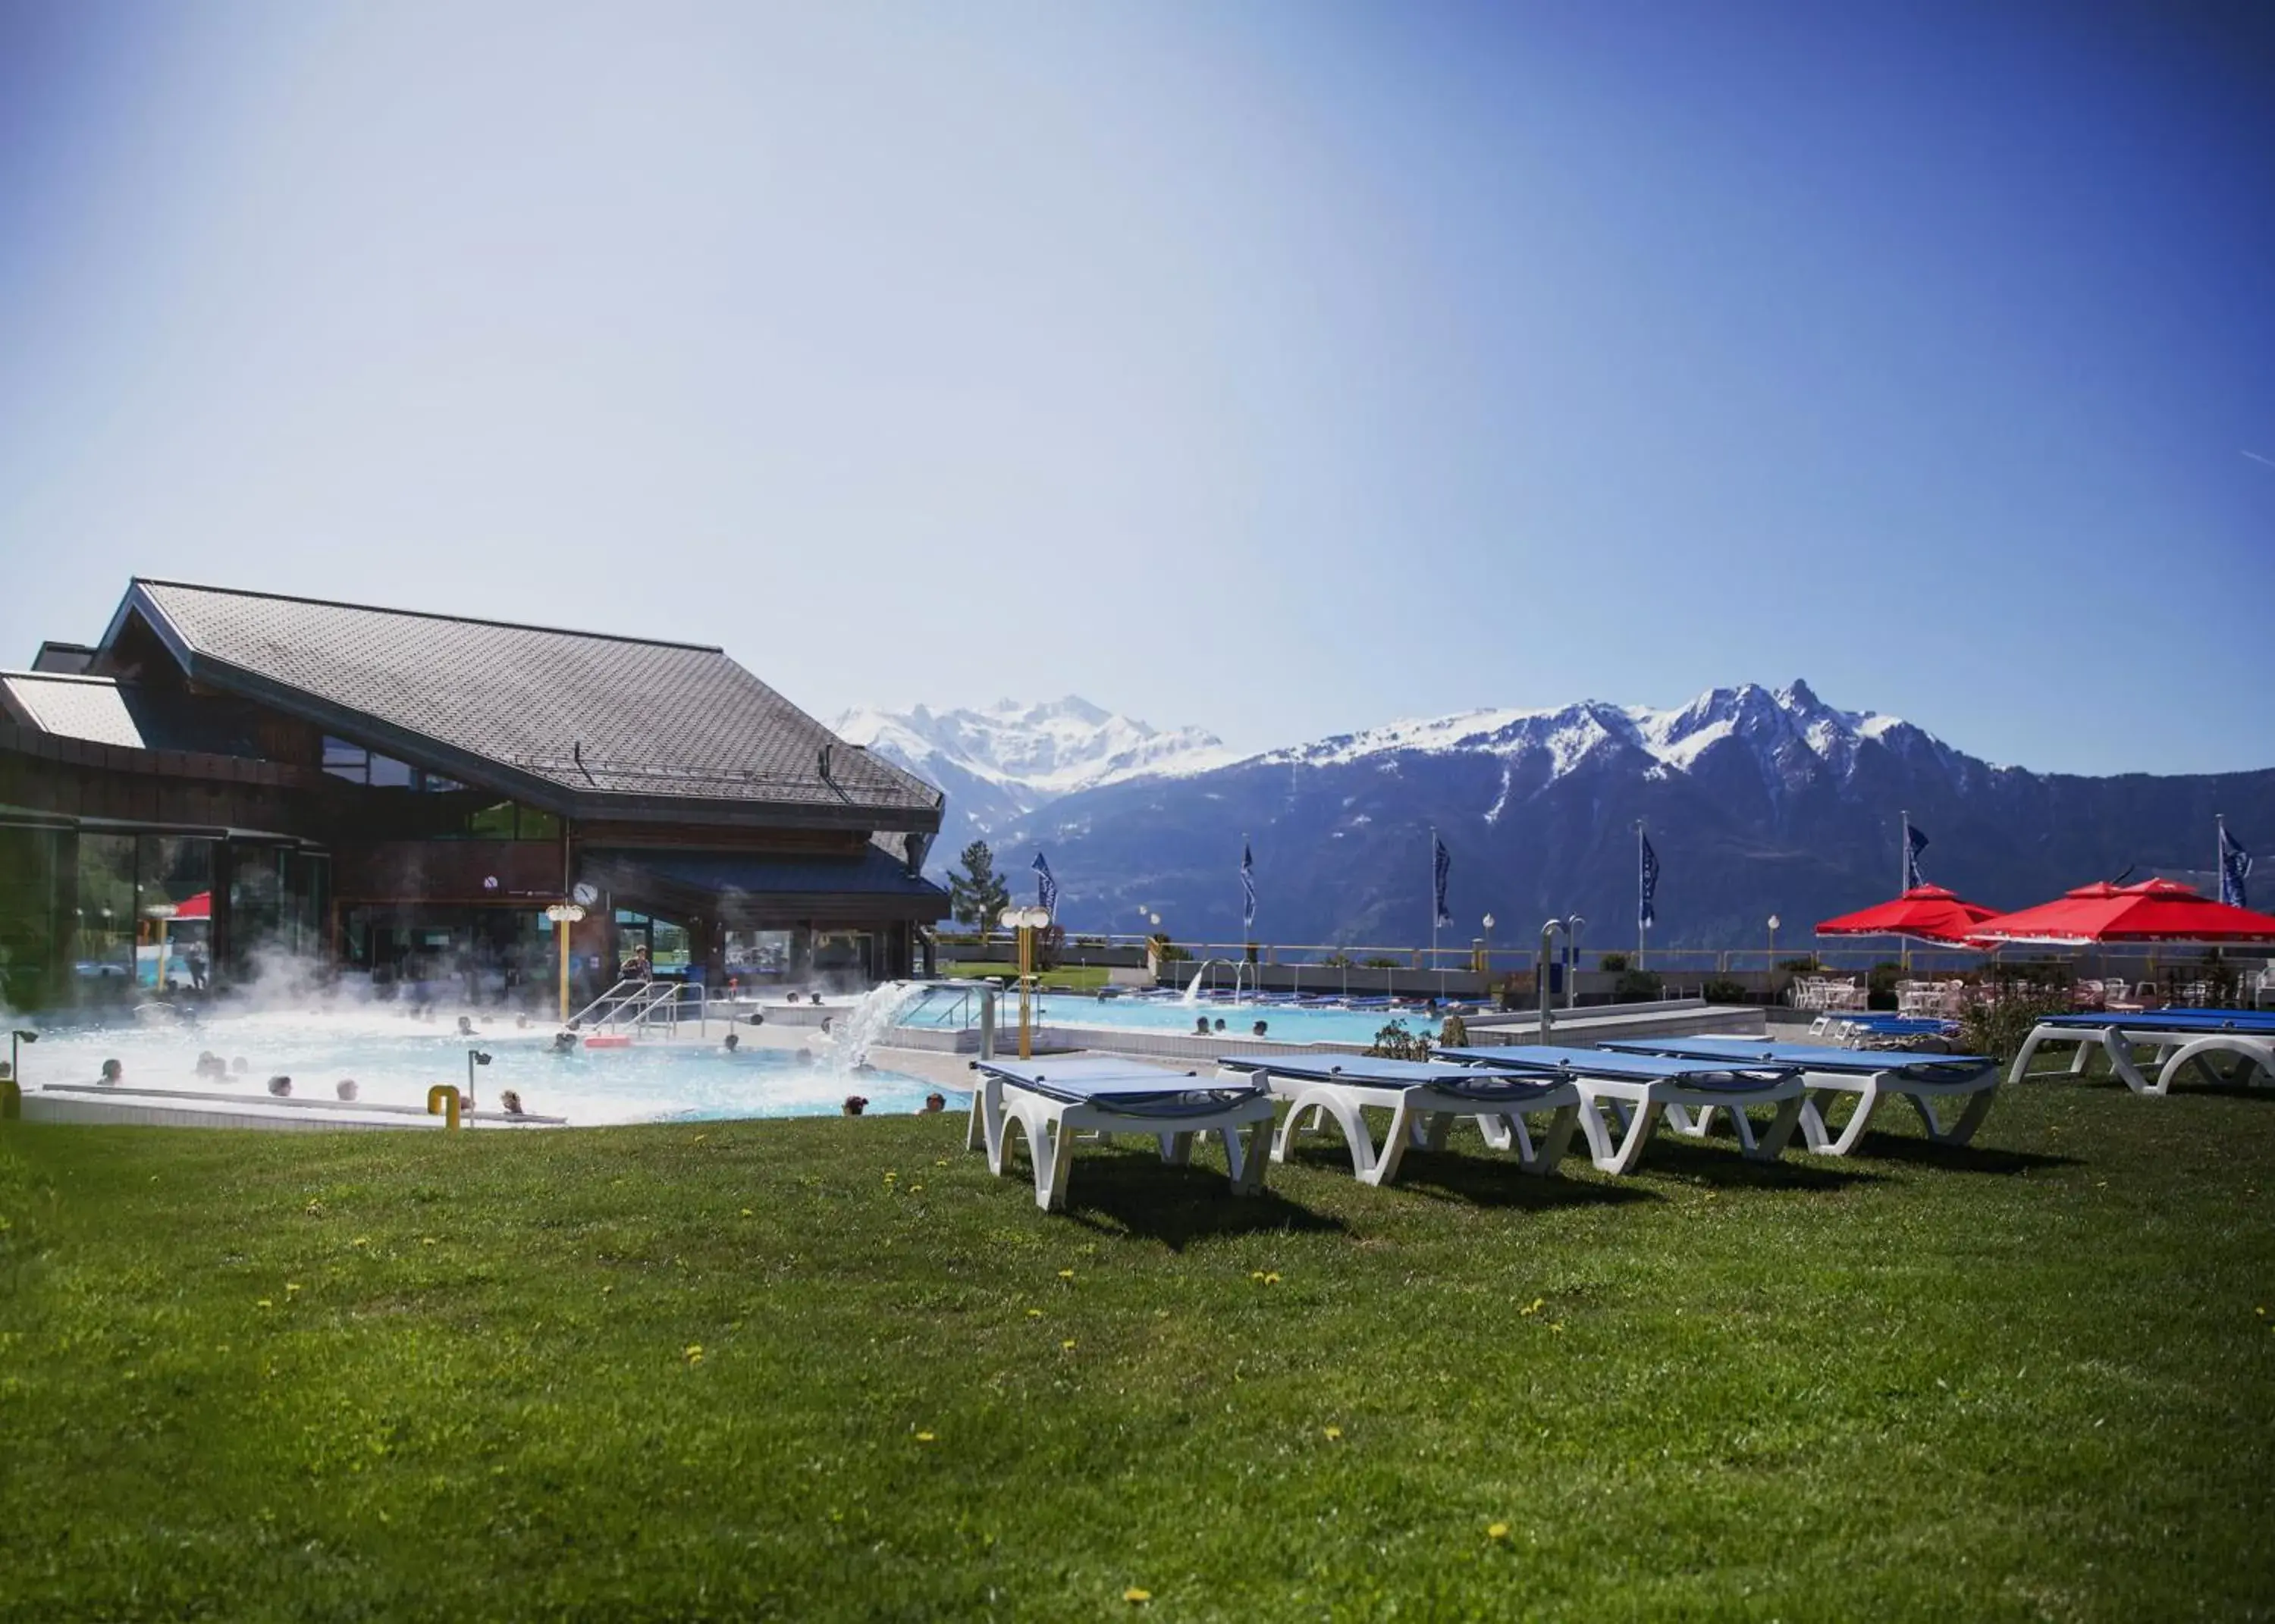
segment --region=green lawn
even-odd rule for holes
[[[1039,984],[1046,987],[1076,990],[1093,990],[1109,985],[1109,970],[1105,966],[1063,965],[1039,974]],[[1017,978],[1017,964],[1008,963],[965,962],[942,965],[941,973],[949,978]]]
[[[2044,1084],[2002,1099],[1973,1152],[1883,1137],[1854,1162],[1754,1168],[1725,1145],[1655,1144],[1644,1177],[1528,1180],[1482,1152],[1410,1158],[1410,1184],[1364,1190],[1320,1152],[1242,1203],[1212,1173],[1170,1170],[1134,1151],[1080,1153],[1068,1217],[1037,1212],[1029,1183],[989,1181],[954,1119],[843,1119],[552,1133],[323,1137],[4,1126],[0,1151],[0,1617],[1114,1618],[2264,1618],[2275,1595],[2275,1099],[2214,1093],[2141,1100],[2105,1084]]]

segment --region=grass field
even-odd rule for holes
[[[843,1119],[515,1135],[316,1137],[6,1126],[0,1152],[0,1617],[672,1618],[676,1617],[2103,1619],[2266,1616],[2275,1600],[2275,1100],[2213,1093],[2146,1101],[2105,1084],[2044,1084],[2003,1098],[1972,1152],[1882,1137],[1854,1162],[1754,1168],[1723,1144],[1657,1144],[1641,1178],[1528,1180],[1482,1152],[1412,1157],[1405,1187],[1364,1190],[1320,1152],[1242,1203],[1213,1175],[1115,1151],[1078,1156],[1070,1216],[1037,1212],[1028,1183],[990,1181],[952,1119]]]

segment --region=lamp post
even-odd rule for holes
[[[1775,936],[1780,922],[1779,916],[1773,913],[1767,918],[1768,942],[1768,958],[1765,966],[1765,987],[1769,1001],[1775,1002]]]
[[[26,1029],[11,1030],[10,1036],[11,1050],[10,1079],[20,1085],[21,1081],[20,1064],[18,1046],[19,1043],[36,1043],[40,1038],[37,1031]]]
[[[1481,976],[1489,984],[1491,976],[1490,959],[1490,935],[1495,922],[1493,915],[1489,912],[1482,916],[1481,925],[1484,934],[1478,969]]]
[[[559,973],[559,1018],[565,1025],[570,1016],[571,925],[586,918],[586,910],[580,904],[571,902],[548,905],[544,911],[544,917],[557,926]]]
[[[1022,1060],[1032,1058],[1032,1039],[1030,991],[1032,979],[1033,934],[1036,930],[1049,927],[1051,914],[1040,907],[1014,907],[1002,910],[1000,922],[1007,928],[1015,929],[1017,938],[1019,977],[1019,1055]]]
[[[468,1049],[468,1084],[465,1095],[465,1108],[470,1112],[476,1108],[476,1096],[474,1085],[475,1067],[490,1065],[493,1057],[490,1054],[476,1049]]]

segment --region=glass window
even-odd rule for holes
[[[518,808],[518,838],[524,841],[558,841],[561,832],[560,820],[550,812],[524,805]]]
[[[409,789],[412,783],[413,770],[408,764],[383,755],[374,753],[369,757],[369,782],[373,786]]]
[[[328,734],[322,740],[322,767],[325,772],[353,782],[369,783],[369,752],[362,747]]]
[[[460,782],[438,774],[421,771],[415,775],[412,788],[422,792],[432,793],[450,793],[465,789],[468,786]]]
[[[78,934],[77,972],[82,982],[116,983],[120,991],[132,972],[137,918],[135,873],[138,841],[132,835],[81,835],[78,842]]]
[[[500,802],[476,811],[469,816],[467,833],[475,838],[509,840],[514,838],[515,808],[511,802]]]

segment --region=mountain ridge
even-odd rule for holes
[[[1427,842],[1434,827],[1454,856],[1454,910],[1473,933],[1489,910],[1503,919],[1578,910],[1634,935],[1634,822],[1645,819],[1664,868],[1654,944],[1743,942],[1761,937],[1773,911],[1792,928],[1893,895],[1899,873],[1899,812],[1931,833],[1926,874],[1993,906],[2021,906],[2130,865],[2202,879],[2209,867],[2212,812],[2225,811],[2237,829],[2275,827],[2275,771],[2171,777],[2044,774],[1980,760],[1901,718],[1834,707],[1799,679],[1776,690],[1749,683],[1711,690],[1674,708],[1582,700],[1561,707],[1479,709],[1386,725],[1236,757],[1196,729],[1181,735],[1210,744],[1134,755],[1062,749],[1054,782],[1017,782],[1002,752],[964,765],[936,751],[930,763],[898,754],[888,729],[873,745],[949,791],[950,823],[933,851],[943,871],[976,832],[1007,859],[1032,844],[1046,849],[1062,885],[1062,914],[1074,929],[1112,928],[1139,912],[1161,912],[1172,930],[1216,941],[1241,939],[1236,857],[1244,837],[1254,846],[1266,939],[1332,942],[1428,940]],[[994,796],[984,819],[959,823],[959,796]],[[1061,730],[1077,726],[1064,699],[1049,705]],[[1032,708],[1005,703],[986,712],[1013,721]]]

